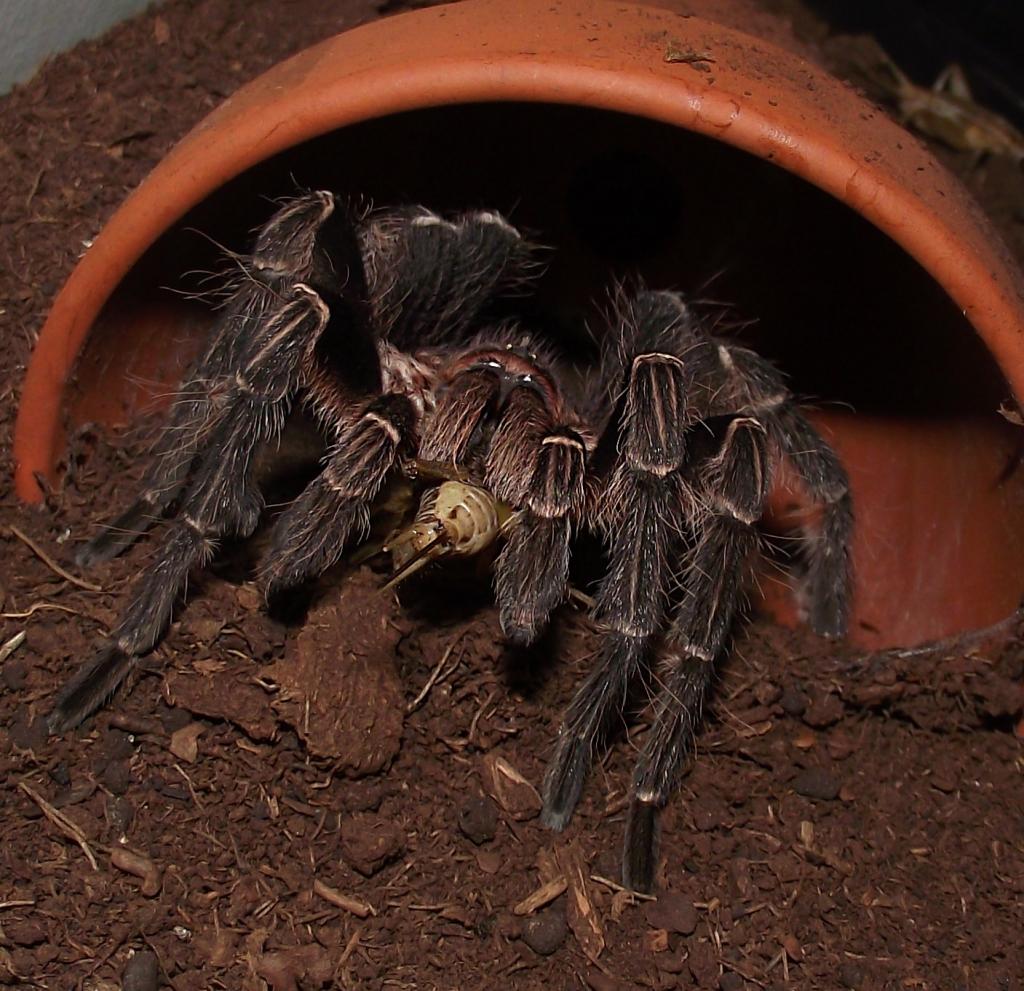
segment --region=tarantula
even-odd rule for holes
[[[775,466],[785,458],[822,512],[801,534],[804,603],[812,628],[827,636],[843,635],[850,582],[851,503],[843,466],[796,406],[776,368],[755,353],[706,333],[698,313],[676,291],[620,291],[614,300],[598,369],[588,376],[572,376],[546,343],[519,322],[496,319],[494,304],[529,282],[536,261],[529,245],[499,213],[478,211],[447,220],[421,207],[359,217],[328,192],[312,192],[289,200],[260,231],[244,273],[183,393],[137,501],[79,555],[85,564],[114,556],[162,514],[177,506],[154,562],[141,574],[123,618],[101,650],[61,691],[49,723],[54,733],[76,725],[109,698],[137,658],[158,642],[191,568],[206,562],[222,536],[252,534],[263,506],[252,475],[256,447],[279,436],[290,405],[301,401],[318,415],[331,441],[320,471],[277,520],[262,569],[262,585],[271,596],[325,570],[368,531],[370,505],[390,477],[424,473],[445,483],[426,492],[416,522],[390,542],[398,580],[438,552],[474,552],[501,534],[503,545],[495,563],[495,593],[505,637],[526,645],[537,637],[567,593],[572,538],[583,527],[600,534],[608,561],[592,610],[601,635],[597,660],[567,710],[543,787],[543,822],[561,830],[571,818],[593,758],[618,723],[637,682],[656,685],[651,726],[634,770],[627,816],[623,877],[629,888],[650,890],[657,860],[657,812],[669,800],[740,604]]]

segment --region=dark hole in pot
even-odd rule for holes
[[[896,244],[846,206],[791,174],[724,144],[648,119],[559,105],[477,104],[414,111],[345,128],[303,144],[254,167],[212,195],[148,251],[107,306],[81,358],[73,421],[119,419],[176,380],[195,347],[195,340],[214,315],[210,304],[185,298],[208,287],[201,274],[226,268],[221,245],[244,253],[252,232],[296,186],[329,188],[383,205],[414,201],[444,212],[477,207],[498,208],[530,236],[552,248],[536,305],[547,328],[582,358],[590,347],[583,322],[597,329],[613,281],[642,277],[650,287],[678,288],[712,302],[723,332],[738,335],[784,367],[797,393],[823,405],[837,405],[872,414],[934,416],[992,413],[1010,391],[980,339],[939,285]]]

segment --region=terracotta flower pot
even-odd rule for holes
[[[370,23],[304,51],[244,87],[184,138],[112,218],[57,297],[26,376],[16,433],[17,489],[23,500],[39,499],[35,473],[53,477],[70,423],[125,421],[182,372],[212,314],[161,287],[196,288],[182,273],[217,265],[214,241],[242,249],[269,196],[285,195],[296,182],[370,196],[382,203],[415,200],[443,209],[483,204],[508,211],[514,221],[556,249],[542,291],[553,301],[598,298],[612,278],[639,273],[652,285],[674,286],[728,301],[759,324],[742,332],[788,371],[798,393],[821,398],[820,421],[851,470],[857,509],[854,639],[869,645],[912,643],[994,623],[1014,611],[1024,591],[1024,485],[1016,468],[1018,436],[996,413],[1001,399],[1024,395],[1024,289],[1003,244],[965,192],[911,136],[801,55],[781,27],[737,2],[688,3],[685,12],[598,0],[469,0]],[[781,491],[778,515],[807,510]]]

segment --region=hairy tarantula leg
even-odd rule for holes
[[[508,540],[495,565],[495,588],[503,632],[511,641],[525,645],[533,641],[567,593],[570,539],[585,499],[586,444],[574,426],[559,422],[551,405],[561,412],[563,404],[530,383],[512,387],[489,442],[484,481],[500,500],[522,509],[506,531]]]
[[[694,510],[686,504],[686,490],[678,472],[685,455],[685,427],[688,416],[685,405],[686,370],[681,359],[662,353],[639,354],[632,363],[622,420],[624,429],[620,442],[621,458],[599,508],[599,522],[609,542],[609,570],[598,591],[596,617],[605,626],[599,659],[567,709],[543,787],[543,821],[552,828],[563,829],[576,806],[595,751],[626,706],[630,685],[644,669],[650,646],[663,621],[674,552],[681,542],[681,529]]]
[[[258,351],[272,331],[272,312],[281,307],[281,296],[296,282],[318,283],[312,270],[334,268],[334,261],[358,249],[350,218],[344,210],[336,210],[333,195],[319,190],[298,196],[285,203],[259,231],[251,257],[238,260],[239,271],[230,277],[235,286],[213,330],[209,344],[183,384],[134,502],[77,553],[78,564],[86,566],[117,556],[149,529],[181,494],[199,450],[204,447],[215,428],[234,384],[230,374]],[[320,245],[327,246],[331,260],[314,264]],[[338,250],[347,237],[350,244]]]
[[[208,559],[217,538],[230,534],[246,536],[255,528],[263,503],[251,476],[253,458],[260,443],[279,435],[287,408],[300,381],[302,359],[327,324],[329,313],[317,294],[305,286],[297,286],[290,301],[276,313],[263,345],[236,374],[235,389],[186,495],[180,516],[174,521],[153,562],[138,579],[130,605],[99,655],[77,673],[61,692],[48,722],[52,732],[60,732],[81,722],[114,692],[134,664],[135,658],[153,648],[169,621],[173,605],[186,583],[190,569]]]
[[[653,721],[633,775],[631,804],[628,809],[623,864],[623,884],[632,890],[647,891],[652,889],[657,859],[657,813],[668,801],[700,720],[704,700],[712,681],[714,663],[724,648],[760,537],[754,525],[761,516],[770,486],[770,463],[766,434],[760,422],[750,417],[738,417],[729,424],[720,452],[702,470],[702,486],[711,510],[684,576],[684,598],[668,635],[667,651],[656,667],[655,680],[660,685]]]
[[[800,553],[804,566],[801,590],[811,628],[823,636],[841,636],[845,633],[852,581],[849,547],[853,523],[853,510],[846,472],[835,453],[796,405],[779,371],[768,361],[750,350],[732,345],[718,344],[717,348],[721,369],[728,383],[721,396],[731,408],[755,414],[767,428],[775,446],[791,465],[810,498],[820,507],[820,515],[803,523]]]
[[[774,425],[779,445],[811,497],[821,508],[820,517],[803,525],[800,551],[805,567],[802,590],[809,622],[813,630],[823,636],[840,637],[845,634],[852,587],[852,571],[850,547],[853,524],[852,500],[845,470],[835,453],[800,411],[790,407],[776,412]]]
[[[268,599],[314,575],[322,572],[335,563],[353,536],[363,537],[369,528],[369,506],[393,466],[410,443],[415,426],[415,409],[409,397],[391,394],[368,402],[357,419],[342,431],[320,475],[311,482],[277,521],[262,571],[262,581]]]
[[[658,853],[658,814],[671,792],[671,782],[696,734],[701,719],[704,702],[712,681],[713,665],[710,661],[686,651],[666,655],[658,665],[662,670],[658,676],[662,686],[654,725],[649,732],[649,739],[666,748],[674,765],[669,769],[659,769],[668,780],[664,799],[645,800],[638,798],[640,767],[634,774],[633,793],[627,815],[622,868],[622,884],[626,889],[649,893],[654,887]],[[652,755],[646,747],[641,760],[644,764],[645,777],[653,775],[651,769],[658,755]]]
[[[540,392],[530,388],[513,388],[509,395],[489,441],[485,469],[485,484],[501,499],[510,505],[523,506],[532,486],[539,446],[544,437],[553,430],[555,423],[544,397]]]
[[[533,641],[546,624],[551,613],[565,598],[569,571],[569,547],[573,526],[579,517],[585,497],[586,448],[582,437],[569,427],[561,426],[543,435],[532,452],[533,463],[520,517],[509,529],[507,542],[495,565],[496,591],[502,629],[510,640],[524,645]]]
[[[497,375],[487,370],[470,370],[457,374],[439,400],[433,413],[425,427],[419,446],[418,458],[423,461],[448,466],[457,466],[463,463],[481,422],[501,391],[501,382]]]
[[[489,211],[472,212],[447,220],[421,206],[371,218],[364,234],[364,249],[372,284],[375,315],[382,335],[400,347],[418,348],[440,344],[464,342],[481,319],[482,313],[496,297],[514,291],[531,278],[539,266],[534,260],[535,249],[500,214]]]

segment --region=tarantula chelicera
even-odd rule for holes
[[[656,686],[650,726],[634,771],[626,825],[624,884],[648,890],[655,880],[657,811],[668,802],[742,596],[775,466],[784,458],[822,511],[801,535],[803,599],[812,628],[830,637],[843,634],[850,581],[848,546],[852,517],[845,473],[837,458],[796,406],[776,368],[751,351],[707,334],[696,311],[675,291],[620,290],[614,301],[598,369],[588,375],[571,375],[546,343],[520,323],[494,317],[494,303],[527,283],[536,264],[530,246],[498,213],[480,211],[445,220],[422,207],[358,216],[328,192],[312,192],[287,201],[262,229],[205,352],[183,391],[137,501],[79,555],[85,564],[115,555],[157,518],[177,507],[155,558],[138,579],[133,597],[106,644],[61,692],[49,721],[53,732],[74,726],[110,697],[137,657],[157,644],[191,568],[208,561],[219,538],[253,532],[263,505],[252,472],[256,448],[279,435],[290,406],[301,401],[318,415],[331,441],[320,471],[277,520],[261,572],[270,595],[324,571],[368,531],[371,504],[388,480],[405,472],[442,481],[426,491],[414,524],[390,540],[397,581],[440,552],[471,553],[501,536],[503,545],[495,563],[495,592],[504,634],[520,644],[534,640],[567,593],[571,539],[584,526],[601,536],[608,561],[592,610],[601,636],[597,659],[566,713],[543,788],[545,823],[561,830],[572,816],[593,758],[621,718],[636,682]]]

